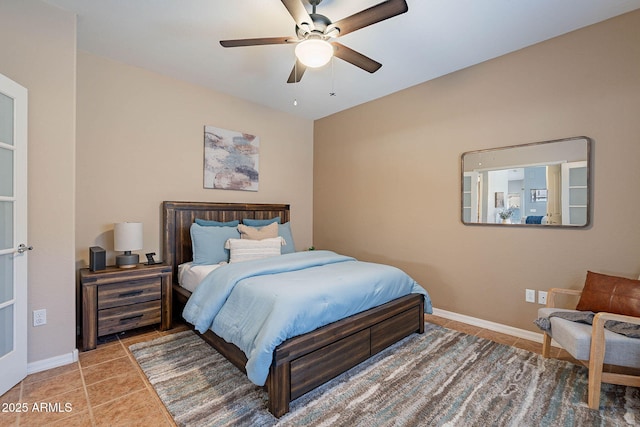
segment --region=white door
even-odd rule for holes
[[[6,392],[26,376],[27,368],[27,259],[26,252],[27,220],[27,90],[21,86],[0,74],[0,395]]]
[[[583,226],[588,224],[588,203],[589,193],[587,184],[588,180],[587,161],[576,161],[562,164],[562,191],[563,197],[562,202],[563,224],[568,225],[578,225]]]
[[[463,189],[462,218],[464,223],[480,223],[478,215],[478,184],[479,180],[477,172],[473,171],[474,172],[465,172],[463,179]]]

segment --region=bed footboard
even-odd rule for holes
[[[290,339],[278,346],[274,352],[274,358],[267,381],[267,389],[269,396],[269,409],[275,417],[280,417],[289,411],[289,403],[293,400],[366,360],[378,352],[415,332],[424,333],[424,299],[422,295],[412,294],[375,308],[336,322],[306,334]]]
[[[265,387],[268,393],[268,409],[275,417],[280,417],[288,412],[290,402],[364,361],[382,350],[415,332],[424,333],[424,297],[420,294],[411,294],[374,308],[338,321],[303,335],[286,340],[274,350],[274,356]],[[246,356],[237,346],[227,342],[210,330],[200,336],[245,374]],[[174,286],[174,302],[177,311],[181,313],[189,292],[182,292],[178,286]]]

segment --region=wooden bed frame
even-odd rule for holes
[[[412,294],[335,322],[303,335],[286,340],[274,350],[273,360],[265,386],[268,393],[268,408],[274,416],[280,417],[289,411],[289,402],[362,362],[390,345],[415,332],[424,333],[424,297],[419,294]],[[177,285],[177,266],[192,259],[190,228],[196,218],[220,221],[240,220],[245,218],[266,219],[280,216],[283,223],[289,221],[289,204],[251,204],[165,201],[162,206],[163,226],[163,261],[173,267],[173,298],[175,315],[179,317],[191,293]],[[200,336],[246,374],[246,356],[238,347],[224,340],[209,330]]]

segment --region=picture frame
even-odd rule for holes
[[[241,132],[219,128],[212,126],[204,126],[204,189],[211,189],[254,191],[258,191],[259,177],[259,137],[245,132]]]
[[[507,195],[508,203],[507,202],[508,208],[516,209],[519,209],[521,205],[521,197],[520,193],[510,193]]]
[[[534,203],[541,202],[547,202],[548,194],[548,190],[546,189],[531,189],[530,192],[530,201]]]

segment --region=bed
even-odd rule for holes
[[[268,395],[268,410],[278,418],[288,412],[291,401],[362,362],[392,344],[411,334],[424,332],[424,316],[425,300],[423,294],[409,294],[367,310],[336,321],[307,333],[287,339],[275,348],[265,384]],[[162,205],[163,229],[163,260],[173,268],[173,293],[174,315],[179,319],[192,293],[177,283],[178,266],[193,259],[190,229],[196,219],[224,222],[247,219],[264,220],[280,216],[283,224],[290,220],[289,204],[253,204],[165,201]],[[241,349],[223,339],[210,330],[199,334],[202,338],[246,374],[247,357]]]

